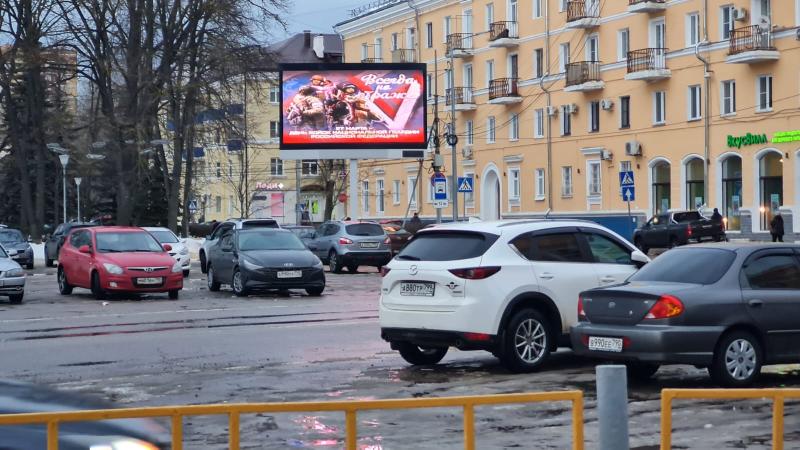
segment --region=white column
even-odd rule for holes
[[[358,160],[354,159],[350,159],[349,162],[349,204],[349,216],[353,219],[360,217],[359,212],[358,185]]]

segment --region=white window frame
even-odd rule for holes
[[[491,31],[491,24],[494,20],[494,4],[490,2],[490,3],[486,4],[485,9],[485,26],[487,31]]]
[[[390,51],[394,51],[399,49],[399,33],[395,32],[396,33],[391,33],[390,38]]]
[[[585,46],[585,53],[586,61],[599,62],[600,60],[600,48],[599,35],[597,32],[586,37]],[[594,52],[594,55],[591,54]]]
[[[443,34],[442,43],[447,43],[447,36],[451,34],[452,32],[452,21],[451,16],[448,15],[443,18]]]
[[[690,121],[698,120],[702,118],[702,89],[700,85],[692,85],[687,87],[687,120]],[[692,114],[695,112],[696,110],[696,114]]]
[[[496,120],[495,116],[487,116],[487,144],[492,144],[496,142]]]
[[[539,78],[543,77],[545,73],[544,60],[544,48],[538,48],[534,49],[533,56],[533,74],[534,78]]]
[[[432,48],[433,46],[433,23],[431,22],[427,22],[426,25],[426,48]]]
[[[773,111],[773,102],[774,80],[773,76],[769,74],[758,75],[756,79],[756,113],[769,112]],[[762,79],[768,80],[766,87],[766,107],[762,106],[762,100],[761,98],[763,93],[761,83]]]
[[[685,21],[685,43],[687,48],[694,48],[701,38],[700,16],[699,13],[695,11],[687,14]]]
[[[559,12],[564,12],[567,10],[567,6],[568,0],[558,0],[559,8]]]
[[[619,129],[631,129],[631,120],[632,116],[631,114],[632,104],[630,100],[630,95],[619,96]],[[627,126],[623,126],[623,118],[624,108],[622,107],[623,101],[626,97],[628,105],[627,114]]]
[[[566,42],[559,45],[559,73],[563,73],[566,72],[566,66],[570,61],[570,43]]]
[[[587,174],[586,178],[587,182],[587,197],[600,197],[602,194],[602,169],[601,160],[597,160],[587,160],[587,164],[586,168]]]
[[[653,93],[653,102],[652,104],[653,108],[653,125],[664,125],[666,122],[666,91],[657,91]]]
[[[474,145],[474,123],[472,120],[468,120],[466,121],[465,122],[465,127],[466,145]]]
[[[513,142],[518,141],[520,136],[519,121],[519,114],[513,113],[510,118],[509,123],[509,141]]]
[[[535,186],[535,201],[542,201],[546,199],[545,169],[541,168],[537,168],[534,172]]]
[[[269,121],[269,127],[270,139],[279,139],[280,137],[280,126],[279,121],[275,120],[273,121]]]
[[[369,58],[369,47],[367,43],[366,42],[361,44],[361,59],[362,61],[368,58]]]
[[[304,177],[314,177],[319,175],[319,164],[317,160],[302,160],[301,165],[301,175]]]
[[[401,184],[400,180],[393,180],[393,186],[392,195],[393,205],[399,205],[401,201],[401,194],[400,190],[401,188]]]
[[[270,172],[271,176],[284,176],[283,164],[283,160],[278,157],[271,157],[270,160]]]
[[[568,111],[568,105],[562,105],[560,108],[560,132],[561,136],[568,136],[572,134],[571,131],[572,126],[571,121],[571,115]]]
[[[599,133],[600,129],[600,112],[601,110],[599,102],[601,101],[597,100],[595,101],[590,101],[587,106],[588,113],[588,127],[587,129],[589,133]],[[598,127],[597,130],[593,130],[592,127],[595,117],[597,122]]]
[[[376,213],[382,215],[385,211],[385,180],[382,178],[378,178],[376,181]]]
[[[667,44],[666,21],[664,17],[649,20],[648,33],[648,37],[649,47],[658,48],[666,48]],[[661,40],[661,44],[658,43],[659,37],[659,30],[663,28],[663,35],[660,36]]]
[[[535,19],[542,18],[543,16],[542,0],[532,0],[532,18]]]
[[[541,139],[545,137],[544,127],[545,123],[545,111],[543,108],[535,109],[534,120],[534,138]]]
[[[485,62],[486,87],[489,88],[490,86],[491,81],[494,77],[494,59],[490,59]]]
[[[730,33],[735,27],[735,20],[733,16],[735,8],[735,6],[730,4],[720,6],[719,21],[719,36],[720,40],[726,41],[729,39]],[[726,12],[729,17],[728,25],[730,26],[726,27]]]
[[[369,180],[363,180],[361,184],[362,184],[361,188],[362,200],[362,212],[365,216],[370,213],[369,190]]]
[[[382,38],[377,36],[374,40],[373,47],[373,57],[382,61]]]
[[[720,83],[720,103],[721,101],[720,112],[720,116],[731,116],[736,114],[736,79],[725,80]],[[726,86],[730,86],[730,91],[726,97]]]
[[[280,101],[280,87],[278,86],[270,86],[269,91],[269,100],[271,104],[278,104]]]
[[[564,198],[568,198],[574,196],[574,189],[572,173],[572,166],[561,166],[561,196]]]
[[[521,196],[521,174],[519,165],[514,167],[508,167],[508,199],[511,204],[518,204],[520,200]]]
[[[414,191],[414,184],[418,178],[415,176],[408,176],[407,179],[407,193],[409,200],[409,205],[412,207],[416,207],[418,203],[417,200],[419,197],[419,184],[415,193]]]
[[[433,74],[431,73],[427,73],[426,76],[426,86],[427,98],[428,102],[433,102],[435,99],[434,94],[435,96],[433,78]]]
[[[617,31],[617,61],[627,61],[627,55],[630,50],[630,32],[629,28],[624,28]]]

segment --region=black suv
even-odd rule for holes
[[[47,267],[53,267],[55,262],[58,258],[59,251],[70,231],[76,228],[98,226],[94,223],[72,222],[60,224],[45,243],[45,263]]]

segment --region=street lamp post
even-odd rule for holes
[[[65,154],[60,154],[59,157],[62,167],[62,176],[63,198],[63,214],[64,222],[67,223],[67,208],[66,203],[67,199],[66,190],[66,168],[69,161],[69,155]]]
[[[77,187],[77,219],[79,222],[82,221],[81,210],[81,205],[80,186],[81,186],[82,178],[81,177],[77,177],[74,179]]]

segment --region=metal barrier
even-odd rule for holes
[[[800,399],[800,389],[663,389],[661,397],[661,450],[671,450],[672,426],[672,399],[687,399],[704,400],[723,399],[738,400],[771,398],[773,402],[772,435],[773,450],[783,450],[784,426],[784,400],[788,398]]]
[[[0,415],[0,425],[47,424],[47,450],[58,450],[58,423],[138,418],[170,417],[172,426],[172,450],[183,450],[183,418],[187,416],[212,415],[228,415],[229,450],[238,450],[240,443],[240,418],[242,414],[336,411],[345,412],[345,449],[357,450],[357,426],[356,415],[358,411],[373,410],[463,407],[464,450],[475,450],[474,408],[478,406],[502,404],[572,401],[573,441],[573,450],[584,450],[583,425],[583,392],[569,391],[434,398],[394,399],[380,400],[328,402],[262,403],[174,406],[136,408]]]

